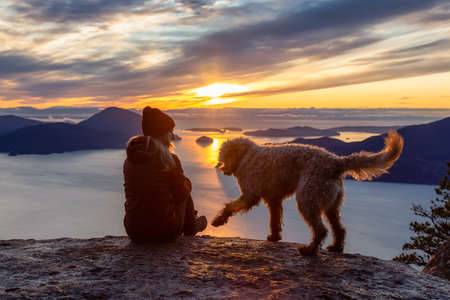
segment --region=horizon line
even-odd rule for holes
[[[203,110],[211,110],[234,109],[241,109],[248,110],[252,109],[265,110],[273,110],[282,109],[286,110],[291,109],[319,110],[325,110],[329,109],[340,110],[450,110],[450,107],[429,108],[425,107],[424,108],[418,107],[248,107],[230,106],[225,107],[188,107],[182,108],[160,109],[165,111],[186,110],[196,109]],[[110,108],[117,108],[127,110],[141,110],[144,108],[132,107],[123,107],[115,105],[107,106],[51,106],[43,108],[39,108],[31,105],[29,106],[22,106],[0,107],[0,110],[19,109],[26,108],[38,110],[42,111],[52,109],[97,109],[102,110]],[[160,108],[157,106],[147,105],[151,107]]]

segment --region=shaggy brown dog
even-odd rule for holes
[[[321,214],[325,214],[334,235],[334,242],[326,249],[336,252],[343,252],[346,231],[341,222],[340,211],[344,196],[343,179],[347,173],[357,180],[370,180],[386,172],[400,156],[403,146],[403,140],[397,132],[391,130],[385,140],[385,148],[377,153],[355,153],[348,156],[338,156],[322,148],[303,144],[260,146],[245,138],[237,138],[224,142],[220,149],[218,167],[226,175],[232,175],[236,177],[242,193],[238,198],[226,204],[212,222],[213,227],[225,224],[231,216],[238,212],[247,212],[262,199],[268,207],[270,216],[270,233],[267,238],[270,242],[281,240],[282,201],[296,193],[297,206],[300,213],[312,230],[313,236],[312,243],[299,249],[300,253],[305,256],[316,255],[327,234],[327,230],[322,221]]]

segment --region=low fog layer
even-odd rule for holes
[[[336,120],[343,124],[348,125],[356,124],[361,125],[374,125],[388,123],[387,125],[408,125],[437,120],[446,117],[450,115],[450,109],[327,109],[305,108],[289,108],[285,109],[267,108],[222,108],[218,109],[210,108],[192,108],[186,109],[167,110],[169,114],[182,124],[197,124],[198,120],[202,120],[206,123],[209,121],[226,121],[226,126],[234,125],[243,121],[251,122],[278,121],[288,121],[292,123],[304,121],[313,121]],[[13,114],[17,116],[28,118],[38,119],[42,121],[69,120],[73,120],[80,121],[86,119],[104,108],[92,107],[53,107],[45,109],[38,109],[31,107],[18,107],[16,108],[0,108],[0,115]],[[131,110],[139,113],[139,110]],[[177,128],[183,128],[178,125]]]

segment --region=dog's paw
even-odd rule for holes
[[[214,218],[211,224],[215,227],[217,227],[223,225],[227,222],[227,218],[226,218],[222,216],[218,216]]]
[[[267,240],[272,242],[276,242],[280,240],[281,240],[281,235],[277,234],[270,234],[267,236]]]
[[[343,245],[337,245],[333,244],[331,245],[326,248],[328,250],[326,251],[338,253],[343,253],[344,248]]]
[[[313,248],[309,246],[305,245],[302,245],[298,247],[298,252],[299,250],[300,255],[305,256],[317,256],[318,254],[318,248]]]

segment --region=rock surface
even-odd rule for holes
[[[236,238],[220,238],[205,236],[181,239],[169,244],[151,245],[134,245],[127,237],[108,237],[88,239],[22,240],[0,241],[0,299],[42,298],[49,299],[128,299],[301,299],[390,299],[445,299],[450,293],[450,284],[445,280],[422,273],[400,263],[352,254],[339,255],[322,252],[319,257],[311,258],[299,257],[296,243],[276,243]]]
[[[445,243],[441,245],[433,256],[424,268],[423,272],[446,279],[450,281],[450,238]]]

